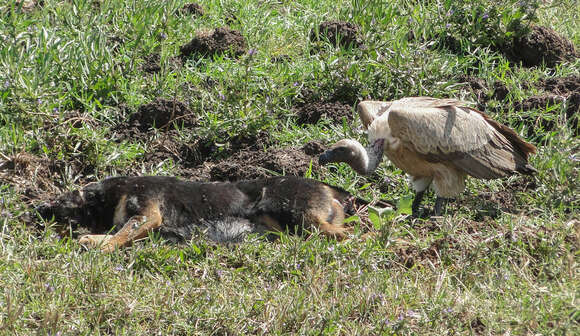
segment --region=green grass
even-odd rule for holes
[[[0,175],[0,335],[174,334],[182,335],[209,334],[370,334],[454,334],[571,335],[580,333],[578,250],[580,245],[578,141],[571,124],[563,121],[564,109],[516,111],[511,104],[541,92],[532,84],[543,78],[580,75],[579,59],[551,68],[521,68],[487,45],[509,36],[508,25],[519,15],[517,2],[473,1],[456,3],[475,12],[471,26],[453,23],[453,33],[464,38],[460,55],[439,46],[437,33],[445,28],[450,1],[200,1],[207,15],[196,18],[175,13],[187,1],[68,1],[44,0],[44,5],[25,12],[16,1],[1,2],[0,12],[0,160],[25,152],[63,164],[52,178],[61,191],[77,188],[84,182],[127,173],[127,167],[142,174],[175,174],[177,163],[156,164],[142,159],[147,143],[127,140],[119,144],[108,139],[110,129],[155,97],[182,100],[201,118],[196,134],[181,134],[185,142],[197,134],[225,144],[233,134],[267,131],[277,147],[296,146],[316,139],[328,144],[345,137],[365,138],[355,124],[296,126],[292,108],[306,88],[327,99],[340,89],[356,101],[368,97],[385,100],[418,95],[476,100],[475,93],[459,79],[467,74],[483,79],[488,87],[501,80],[510,90],[505,101],[489,100],[489,115],[525,135],[532,126],[527,120],[556,115],[556,126],[552,131],[536,127],[527,139],[539,147],[531,162],[538,170],[535,190],[520,191],[514,188],[526,180],[522,177],[489,181],[469,180],[466,192],[450,205],[450,213],[442,219],[426,222],[392,214],[375,220],[381,234],[377,240],[337,242],[315,236],[308,238],[283,236],[274,244],[257,237],[237,246],[218,246],[199,238],[182,247],[165,244],[155,237],[112,255],[83,250],[76,241],[59,238],[51,227],[39,233],[25,224],[32,196]],[[364,198],[407,199],[411,194],[402,172],[385,161],[375,178],[358,177],[348,167],[313,172],[311,177],[338,185]],[[255,53],[235,59],[221,55],[176,65],[173,59],[195,33],[226,25],[228,16],[238,18],[229,25],[240,30]],[[552,28],[580,47],[579,1],[557,0],[540,6],[529,19]],[[310,30],[333,18],[360,24],[366,48],[343,49],[309,43]],[[158,74],[147,74],[141,69],[145,56],[160,52],[163,69]],[[485,195],[503,193],[516,214],[500,210],[501,202],[484,204]],[[486,11],[495,8],[504,15],[500,21],[482,22],[476,8]],[[374,187],[386,177],[392,182],[387,194]],[[84,122],[75,128],[68,119],[72,112]],[[480,211],[489,205],[499,211],[492,217]],[[274,63],[272,57],[289,55],[290,61]]]

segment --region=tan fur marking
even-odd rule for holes
[[[113,223],[113,225],[118,226],[123,225],[126,221],[126,207],[127,195],[122,195],[119,200],[114,212]]]

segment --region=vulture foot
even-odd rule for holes
[[[417,192],[416,193],[415,197],[412,204],[412,216],[416,218],[420,218],[425,215],[425,212],[420,210],[420,205],[422,201],[425,191],[424,189],[423,191]]]
[[[434,215],[437,216],[441,216],[441,215],[445,210],[448,199],[446,198],[441,197],[437,196],[435,203],[434,210]]]

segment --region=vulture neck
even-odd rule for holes
[[[382,159],[383,149],[383,139],[379,139],[365,148],[358,142],[354,141],[352,145],[353,149],[357,154],[354,160],[347,163],[358,173],[364,175],[368,175],[375,171],[380,163]]]

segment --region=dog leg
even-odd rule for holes
[[[132,216],[121,229],[121,230],[114,235],[89,235],[81,237],[79,241],[80,243],[89,247],[100,247],[101,250],[105,252],[110,252],[120,247],[131,245],[133,241],[146,237],[150,231],[160,227],[162,222],[162,217],[160,211],[159,204],[156,202],[150,202],[144,210],[141,215]]]
[[[349,235],[353,233],[353,229],[348,227],[341,226],[335,225],[325,221],[319,221],[318,227],[321,233],[328,237],[341,241],[349,238]]]
[[[314,216],[316,220],[315,221],[317,225],[320,232],[328,237],[336,239],[340,241],[344,240],[349,238],[349,235],[353,234],[353,228],[349,227],[345,227],[343,224],[344,216],[344,211],[342,205],[336,200],[334,198],[331,204],[329,213],[321,216]]]

